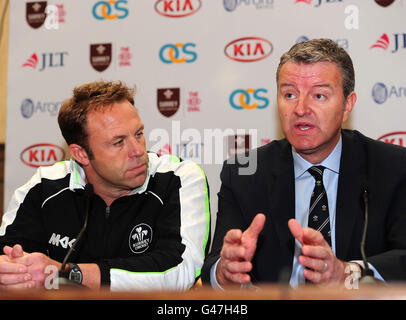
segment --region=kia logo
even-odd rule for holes
[[[191,15],[195,13],[200,9],[201,5],[201,0],[158,0],[155,4],[155,8],[156,12],[163,16],[167,17],[176,18],[183,17]]]
[[[225,46],[224,52],[227,57],[233,60],[241,62],[252,62],[264,59],[270,55],[273,50],[273,46],[271,42],[265,39],[258,37],[244,37],[232,41]]]
[[[28,166],[36,168],[42,166],[48,166],[52,165],[56,162],[64,160],[65,156],[65,150],[59,146],[53,144],[45,143],[35,144],[30,146],[26,148],[21,152],[20,157],[21,161]]]
[[[398,132],[394,132],[388,133],[383,135],[376,140],[379,140],[388,143],[398,145],[403,147],[404,146],[405,146],[404,142],[406,141],[406,131],[396,131]]]

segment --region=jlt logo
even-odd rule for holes
[[[324,0],[326,1],[320,0],[315,1],[318,3],[313,7],[317,7],[316,8],[320,6],[323,2],[326,3],[334,3],[341,2],[341,4],[343,0]],[[295,3],[304,2],[302,3],[311,4],[312,2],[312,0],[295,0]]]
[[[40,60],[35,52],[26,61],[22,66],[23,67],[29,67],[34,69],[38,68],[37,67],[39,63],[41,67],[40,67],[39,71],[43,71],[45,68],[64,67],[65,60],[64,59],[67,54],[68,56],[68,52],[56,52],[52,53],[44,53],[40,54]]]
[[[267,94],[267,90],[262,88],[256,89],[250,88],[248,89],[238,89],[232,92],[229,98],[230,105],[234,108],[238,110],[247,109],[262,109],[266,108],[269,104],[269,99],[262,94]]]
[[[196,48],[196,44],[192,43],[177,43],[175,44],[167,44],[162,47],[159,52],[159,56],[162,62],[169,64],[174,63],[192,63],[197,59],[197,55],[192,48]]]
[[[397,52],[400,48],[402,49],[406,49],[406,33],[397,33],[393,34],[394,45],[394,49],[390,51],[393,53]],[[385,33],[381,35],[381,37],[372,45],[371,45],[370,49],[376,48],[380,48],[381,49],[386,50],[389,48],[390,42],[388,35]]]
[[[129,12],[126,7],[127,1],[125,0],[110,0],[106,1],[100,1],[96,2],[92,9],[92,13],[95,18],[99,20],[108,20],[123,19],[127,17]]]

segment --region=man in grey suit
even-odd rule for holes
[[[315,39],[297,44],[282,56],[277,70],[278,108],[281,126],[285,139],[274,141],[253,151],[248,160],[256,164],[257,172],[247,175],[241,174],[242,165],[233,159],[224,164],[221,174],[222,185],[219,194],[219,206],[212,249],[205,261],[202,273],[203,281],[219,288],[232,284],[242,284],[280,281],[283,277],[294,287],[307,283],[337,286],[353,286],[359,277],[366,272],[372,273],[375,278],[386,281],[406,280],[406,149],[370,139],[356,131],[342,129],[342,125],[349,117],[357,98],[354,89],[355,79],[352,61],[347,52],[329,39]],[[361,243],[367,208],[369,220],[365,241],[365,255],[362,255]],[[365,266],[363,256],[368,262]]]

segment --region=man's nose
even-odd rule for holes
[[[310,107],[308,99],[306,96],[300,96],[298,100],[294,110],[295,112],[298,116],[303,116],[309,113],[310,111]]]
[[[129,156],[134,156],[138,157],[144,154],[145,148],[142,142],[140,141],[135,137],[131,137],[130,139],[129,148]]]

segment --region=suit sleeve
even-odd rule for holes
[[[385,224],[386,250],[382,253],[368,257],[368,262],[372,264],[379,272],[381,274],[385,281],[406,281],[406,194],[406,153],[404,152],[398,164],[391,166],[390,175],[395,176],[397,182],[393,187],[393,196],[388,202],[389,204]],[[393,186],[387,185],[388,188]],[[398,167],[398,170],[393,170]]]
[[[232,229],[238,229],[245,230],[247,226],[242,217],[241,210],[238,205],[238,202],[233,193],[232,170],[234,167],[225,162],[220,175],[221,183],[221,187],[218,196],[218,210],[216,220],[216,226],[211,250],[205,261],[202,272],[202,278],[203,282],[209,284],[210,282],[210,271],[212,266],[219,258],[223,243],[223,240],[227,232]]]

